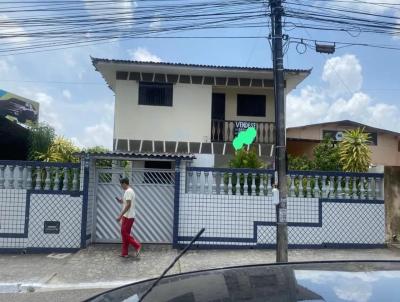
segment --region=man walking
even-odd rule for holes
[[[123,199],[117,198],[117,201],[123,205],[122,213],[118,216],[117,221],[120,222],[121,227],[122,245],[121,257],[128,258],[128,249],[130,244],[135,248],[136,252],[136,258],[140,255],[141,248],[141,244],[134,239],[131,235],[131,231],[135,218],[135,193],[129,184],[129,178],[124,178],[120,180],[121,186],[124,191]]]

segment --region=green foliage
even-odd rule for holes
[[[52,144],[56,136],[55,131],[52,127],[46,124],[42,123],[37,126],[32,128],[31,128],[29,140],[29,160],[42,160],[42,158],[49,158],[50,156],[49,151]]]
[[[369,134],[365,133],[363,129],[358,128],[358,129],[346,131],[344,134],[342,142],[340,144],[340,150],[339,154],[340,158],[340,162],[343,166],[343,170],[347,172],[367,172],[371,162],[371,151],[368,145],[369,141],[370,141]]]
[[[56,137],[49,149],[49,157],[44,160],[45,161],[58,162],[75,163],[79,161],[79,159],[74,155],[80,151],[80,149],[73,144],[73,142],[63,137]]]
[[[88,148],[85,150],[84,151],[90,154],[96,154],[109,152],[110,150],[102,146],[96,146],[94,147]],[[112,167],[112,162],[111,160],[103,159],[98,159],[100,160],[96,160],[96,166],[99,167]]]
[[[241,149],[235,153],[235,157],[230,161],[229,166],[231,168],[241,168],[256,169],[263,168],[264,164],[260,159],[257,154],[252,148],[248,151],[244,149]]]
[[[91,154],[102,153],[109,152],[109,149],[105,148],[107,147],[99,146],[96,146],[82,150],[84,151]]]
[[[315,147],[313,151],[314,157],[314,169],[320,171],[342,171],[340,160],[339,147],[335,144],[334,144],[333,140],[329,138],[325,138],[322,142]]]
[[[288,169],[294,171],[309,171],[314,170],[315,165],[313,161],[307,158],[305,155],[301,156],[296,156],[288,155]]]

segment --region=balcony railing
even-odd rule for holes
[[[269,144],[273,144],[275,139],[275,124],[271,122],[251,122],[243,121],[221,120],[217,120],[213,119],[211,127],[211,142],[230,142],[234,139],[238,132],[245,129],[249,127],[255,127],[257,131],[257,134],[255,142]]]

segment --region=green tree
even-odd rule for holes
[[[288,169],[294,171],[309,171],[314,170],[315,166],[314,162],[306,157],[305,155],[299,156],[288,155]]]
[[[340,160],[339,147],[333,141],[333,140],[329,138],[325,138],[324,140],[315,147],[313,151],[314,157],[314,169],[320,171],[342,171]]]
[[[369,168],[371,161],[371,151],[368,145],[369,141],[370,141],[369,134],[365,133],[364,129],[358,128],[358,129],[346,131],[344,134],[343,139],[339,146],[340,163],[342,164],[344,171],[349,172],[367,172]]]
[[[50,147],[49,152],[49,156],[46,161],[56,162],[60,162],[75,163],[79,161],[79,158],[74,155],[80,151],[80,149],[76,146],[74,145],[72,141],[61,136],[57,136]]]
[[[49,151],[52,144],[56,136],[54,128],[44,123],[40,123],[40,124],[36,126],[31,128],[30,132],[29,141],[29,160],[41,160],[49,158]]]

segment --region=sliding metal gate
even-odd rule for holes
[[[128,171],[121,169],[109,168],[111,169],[98,169],[96,175],[97,186],[96,195],[96,205],[95,210],[96,216],[94,241],[98,243],[115,242],[121,242],[120,227],[116,219],[121,210],[122,206],[116,201],[116,197],[122,197],[123,191],[120,186],[119,181],[121,177],[128,177],[133,188],[136,194],[136,216],[135,223],[133,227],[133,234],[137,239],[143,243],[172,243],[175,174],[174,170],[136,169]]]

